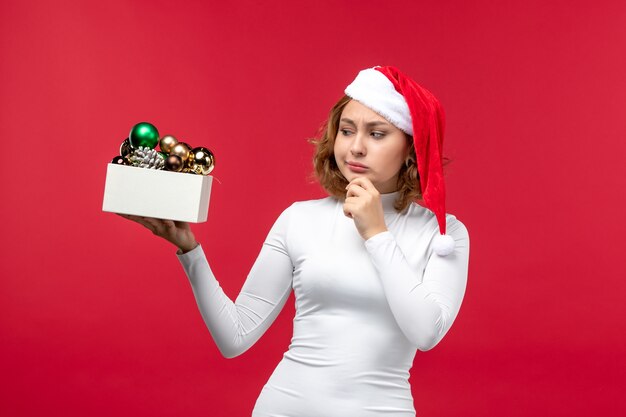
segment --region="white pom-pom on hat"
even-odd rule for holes
[[[451,235],[444,235],[438,234],[433,241],[433,248],[436,254],[440,256],[446,256],[450,254],[454,251],[455,247],[455,242]]]

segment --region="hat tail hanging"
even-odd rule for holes
[[[447,256],[454,251],[455,243],[453,238],[446,233],[445,184],[443,176],[442,157],[444,131],[445,127],[445,114],[442,106],[433,94],[402,73],[395,67],[386,66],[373,68],[385,76],[393,85],[396,91],[403,96],[408,106],[412,121],[414,145],[417,159],[417,165],[424,204],[435,214],[441,233],[433,240],[433,249],[439,256]]]

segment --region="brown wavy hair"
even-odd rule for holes
[[[339,121],[344,108],[352,99],[345,94],[330,110],[328,118],[321,128],[318,137],[310,140],[315,146],[315,153],[313,158],[314,174],[321,185],[330,195],[343,201],[346,193],[345,188],[348,182],[339,169],[334,156],[334,145],[339,125]],[[394,206],[398,212],[404,211],[411,202],[419,200],[422,198],[419,175],[417,169],[415,149],[412,136],[405,134],[410,149],[407,163],[402,165],[398,177],[397,190],[399,194]]]

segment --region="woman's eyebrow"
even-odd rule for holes
[[[373,121],[366,123],[367,128],[368,127],[372,127],[380,125],[389,125],[389,123],[388,122],[380,121]]]
[[[365,123],[366,127],[372,127],[380,125],[388,125],[390,124],[384,121],[372,121],[372,122]],[[356,127],[356,123],[352,120],[348,118],[341,118],[340,121],[351,125]]]
[[[354,121],[348,118],[341,118],[340,121],[351,125],[356,127],[356,125]]]

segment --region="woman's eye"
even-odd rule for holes
[[[340,132],[343,136],[347,136],[351,134],[351,131],[347,129],[341,129],[339,130]]]
[[[376,139],[380,139],[384,137],[385,135],[385,133],[384,132],[380,132],[374,131],[375,132],[371,132],[371,136]]]

